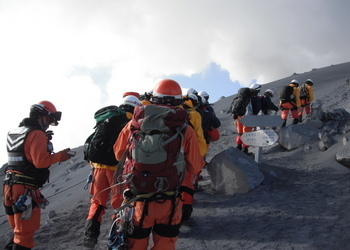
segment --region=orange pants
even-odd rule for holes
[[[133,235],[129,236],[128,241],[128,248],[134,250],[141,250],[148,249],[149,238],[150,233],[152,232],[153,240],[154,244],[152,248],[154,250],[174,250],[178,236],[182,212],[182,203],[181,199],[177,198],[174,205],[171,200],[159,201],[150,201],[146,207],[144,202],[135,202],[133,218],[134,230]],[[139,226],[143,216],[143,219],[141,229]],[[172,218],[169,217],[173,214]]]
[[[245,126],[241,123],[239,121],[242,117],[243,116],[239,116],[234,122],[235,122],[236,129],[237,131],[236,144],[242,145],[244,147],[248,148],[249,146],[243,143],[241,139],[241,135],[246,132],[251,132],[253,128],[254,127],[247,127]]]
[[[308,100],[302,99],[301,102],[301,109],[299,111],[298,115],[301,116],[303,115],[303,111],[305,110],[306,115],[310,114],[311,112],[310,102]]]
[[[296,106],[288,102],[284,103],[283,102],[280,106],[284,109],[281,112],[281,118],[285,120],[287,120],[289,114],[289,110],[291,112],[292,116],[292,118],[298,118],[298,110]]]
[[[33,208],[31,218],[28,220],[21,220],[22,213],[16,213],[12,215],[7,215],[8,220],[10,224],[13,229],[14,235],[14,243],[21,246],[28,248],[32,248],[35,246],[34,239],[34,233],[40,228],[41,208],[37,207]],[[25,189],[24,185],[15,184],[11,186],[4,185],[4,204],[6,207],[10,207],[14,205],[18,201],[19,197],[25,193]],[[37,189],[36,193],[40,193],[39,189]]]
[[[122,194],[118,194],[119,188],[118,186],[107,189],[111,186],[115,184],[115,180],[114,176],[115,170],[95,168],[93,173],[94,177],[93,176],[93,181],[90,188],[90,193],[92,197],[90,201],[91,203],[87,220],[92,219],[102,222],[102,217],[105,213],[104,209],[100,210],[99,207],[103,206],[105,208],[107,207],[107,201],[112,193],[110,202],[113,209],[119,208],[123,200]]]

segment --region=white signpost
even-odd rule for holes
[[[259,164],[261,163],[262,155],[262,147],[269,146],[273,145],[278,140],[278,136],[273,129],[264,129],[251,132],[247,132],[242,134],[241,139],[244,144],[257,147],[255,157],[255,161]],[[244,126],[251,127],[261,127],[259,128],[281,126],[284,120],[280,116],[274,115],[249,115],[241,117],[240,121]]]
[[[270,146],[274,144],[278,140],[278,136],[275,132],[274,130],[270,129],[266,130],[260,130],[249,132],[244,133],[241,137],[241,140],[247,145],[259,147]]]

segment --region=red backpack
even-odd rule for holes
[[[151,193],[162,193],[172,191],[176,191],[180,186],[183,180],[186,168],[182,144],[184,135],[184,130],[188,116],[186,110],[178,107],[173,107],[158,105],[147,105],[145,106],[138,106],[135,108],[131,126],[132,133],[127,146],[126,159],[124,167],[124,173],[128,182],[128,186],[135,195]]]

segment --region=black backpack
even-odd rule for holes
[[[301,88],[300,86],[300,99],[304,99],[308,100],[309,98],[309,91],[305,83],[304,86],[303,84]]]
[[[96,122],[95,130],[86,140],[84,146],[84,160],[107,165],[113,166],[118,164],[113,150],[113,146],[118,137],[119,134],[123,128],[129,120],[126,115],[126,112],[122,110],[116,106],[112,105],[103,108],[97,111],[94,115]]]
[[[280,100],[283,102],[289,102],[294,100],[294,94],[293,96],[294,87],[289,85],[288,86],[284,86],[284,87],[280,93]]]
[[[227,113],[230,113],[234,115],[235,116],[244,116],[246,113],[246,109],[250,101],[251,97],[252,94],[250,89],[248,88],[240,88],[238,91],[238,95],[234,98],[232,102],[231,107]]]

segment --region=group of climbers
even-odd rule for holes
[[[243,133],[250,132],[255,128],[244,126],[239,120],[245,115],[258,115],[260,111],[262,115],[271,115],[273,111],[277,114],[278,110],[281,109],[281,117],[284,121],[281,127],[285,127],[290,112],[293,119],[292,124],[296,124],[302,121],[304,111],[307,117],[311,115],[311,103],[314,99],[313,90],[313,81],[308,78],[303,86],[299,87],[299,82],[295,79],[290,82],[290,84],[284,87],[280,93],[280,98],[279,105],[275,105],[271,100],[274,96],[274,91],[270,89],[265,90],[264,94],[259,96],[261,85],[256,83],[251,84],[249,88],[244,87],[238,90],[238,94],[233,100],[230,108],[227,113],[232,113],[237,132],[236,141],[236,148],[247,154],[251,154],[248,151],[249,145],[244,144],[241,139]]]
[[[95,113],[95,119],[102,113],[101,120],[97,120],[95,134],[100,126],[106,128],[106,122],[111,123],[113,119],[106,114],[122,114],[123,119],[115,129],[111,151],[114,161],[108,162],[98,160],[99,158],[86,158],[91,167],[90,205],[84,231],[84,247],[94,248],[99,237],[102,218],[105,212],[109,198],[112,207],[116,212],[132,203],[133,214],[131,220],[134,229],[129,232],[126,243],[130,249],[147,249],[150,235],[152,235],[155,249],[174,249],[181,224],[191,223],[192,206],[201,171],[205,165],[206,155],[211,142],[219,139],[217,129],[221,124],[209,102],[208,92],[189,89],[185,94],[177,82],[169,79],[165,79],[158,82],[152,91],[141,94],[134,92],[123,93],[123,103],[119,106],[110,106],[102,109]],[[31,249],[34,245],[34,233],[40,228],[40,209],[48,203],[39,190],[49,178],[49,166],[55,163],[65,161],[73,157],[69,148],[53,154],[51,140],[53,132],[47,130],[50,125],[58,125],[62,115],[50,101],[43,101],[31,107],[29,117],[24,119],[17,128],[8,132],[7,147],[9,158],[4,185],[4,205],[13,233],[5,249]],[[236,140],[238,150],[248,153],[248,146],[241,141],[241,134],[252,131],[253,127],[245,127],[239,120],[245,115],[257,115],[260,111],[265,115],[270,115],[272,111],[282,110],[281,117],[287,121],[288,111],[292,111],[293,123],[301,122],[304,111],[310,116],[310,104],[313,100],[312,80],[307,79],[304,89],[299,89],[298,83],[295,79],[290,84],[293,88],[289,98],[280,101],[279,107],[273,103],[274,92],[269,88],[260,96],[261,85],[254,83],[248,88],[243,88],[238,92],[248,98],[243,111],[233,113],[238,134]],[[156,145],[170,151],[147,160],[144,154],[150,154],[150,150],[143,150],[143,147],[153,146],[155,138],[161,142]],[[167,173],[163,176],[153,176],[149,166],[156,167]],[[123,179],[124,186],[114,186],[121,175]],[[86,144],[92,144],[93,136]],[[169,173],[169,167],[177,171]],[[149,191],[155,187],[156,191]]]
[[[299,87],[299,82],[294,78],[287,87],[286,85],[281,92],[280,101],[281,116],[284,121],[282,127],[285,127],[286,125],[289,113],[291,113],[293,119],[291,124],[295,124],[302,122],[303,116],[304,111],[308,118],[311,114],[311,104],[314,99],[313,88],[313,82],[311,79],[307,79],[303,85]]]
[[[210,142],[214,138],[204,134],[220,127],[220,123],[208,102],[209,96],[205,91],[198,93],[196,91],[191,94],[183,93],[181,87],[176,81],[166,79],[157,83],[153,90],[142,95],[136,92],[127,92],[123,94],[123,101],[122,105],[104,107],[95,113],[96,124],[94,133],[87,138],[84,147],[84,159],[89,162],[91,169],[87,182],[90,186],[90,205],[84,231],[84,247],[93,249],[98,240],[102,220],[109,199],[112,208],[116,211],[131,198],[125,194],[127,190],[134,196],[132,223],[134,227],[128,238],[127,243],[130,249],[147,249],[149,237],[152,233],[154,247],[160,249],[174,249],[179,232],[180,225],[189,219],[192,211],[194,187],[200,172],[205,163],[205,156]],[[32,106],[29,117],[24,119],[19,127],[8,133],[8,146],[9,162],[4,183],[4,206],[14,233],[8,242],[6,249],[31,249],[34,245],[34,233],[40,228],[40,210],[47,202],[38,189],[48,180],[50,165],[67,160],[72,156],[69,148],[53,154],[51,141],[52,132],[47,131],[49,125],[57,125],[62,113],[57,111],[53,104],[46,100]],[[136,182],[140,178],[144,184],[144,174],[138,176],[135,166],[144,167],[150,162],[144,162],[142,149],[137,147],[148,146],[155,138],[168,139],[158,144],[164,146],[164,150],[168,150],[166,157],[156,155],[153,160],[165,161],[154,165],[160,169],[171,169],[178,173],[178,180],[173,180],[177,175],[168,173],[165,181],[170,185],[164,189],[163,184],[159,184],[159,179],[164,177],[156,177],[157,181],[152,186],[159,185],[159,189],[150,195],[142,192],[144,185],[138,186]],[[122,189],[116,186],[116,178],[129,174],[134,177]],[[107,146],[112,149],[113,159],[109,151]],[[113,126],[115,131],[112,136],[110,131]],[[181,164],[185,168],[179,172]],[[157,138],[157,132],[163,136]],[[132,168],[126,167],[132,162]],[[147,142],[148,137],[155,137]],[[101,133],[109,134],[103,137]],[[114,141],[111,147],[109,141]],[[22,198],[24,203],[19,203]],[[27,201],[32,198],[32,203]]]

